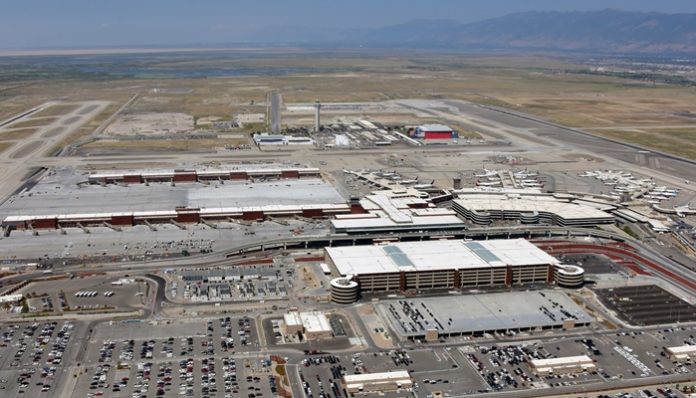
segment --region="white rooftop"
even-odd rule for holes
[[[440,131],[444,132],[451,131],[453,130],[448,126],[440,124],[425,124],[418,127],[423,131]]]
[[[270,211],[274,206],[280,211],[285,206],[298,207],[312,205],[345,204],[345,200],[333,186],[318,178],[296,179],[277,181],[228,181],[223,184],[211,184],[207,185],[199,183],[185,184],[139,184],[127,186],[113,185],[86,185],[79,187],[75,185],[62,183],[62,179],[49,176],[30,189],[22,192],[0,206],[0,217],[15,216],[27,216],[32,219],[38,216],[74,215],[89,214],[121,213],[128,214],[142,212],[147,215],[159,211],[168,211],[173,215],[176,207],[209,209],[209,213],[233,211],[229,209],[250,209],[263,207]]]
[[[302,321],[298,312],[296,311],[291,311],[285,314],[284,315],[284,321],[287,326],[300,326],[302,325]]]
[[[396,370],[396,371],[376,373],[369,373],[349,375],[344,375],[344,380],[346,384],[360,384],[383,381],[381,382],[391,381],[395,381],[405,379],[410,379],[409,371],[403,370]]]
[[[469,241],[457,240],[447,240],[416,242],[401,242],[385,245],[342,247],[326,247],[326,252],[341,275],[359,275],[364,274],[409,272],[414,271],[426,271],[496,267],[553,264],[560,262],[524,239],[508,240]]]
[[[449,209],[432,207],[429,202],[421,198],[408,196],[395,198],[384,194],[381,191],[367,196],[360,201],[361,206],[370,213],[364,214],[354,214],[337,217],[330,222],[336,231],[384,230],[415,229],[456,228],[464,228],[466,224],[457,216],[456,212]],[[409,206],[421,206],[412,208]]]
[[[539,368],[540,367],[553,367],[555,366],[559,367],[573,365],[579,365],[584,364],[593,363],[592,359],[586,355],[581,355],[577,356],[563,357],[557,358],[537,359],[533,359],[530,361],[532,366]]]
[[[310,312],[300,312],[299,316],[304,327],[306,332],[310,333],[331,332],[332,329],[328,320],[324,313],[317,311],[312,311]]]
[[[686,354],[695,353],[696,351],[696,345],[682,345],[684,346],[679,346],[669,347],[666,349],[670,352],[674,354]]]
[[[331,221],[332,226],[337,230],[345,231],[350,230],[365,230],[404,229],[402,228],[414,229],[423,228],[421,229],[441,228],[452,227],[463,228],[467,225],[455,214],[445,214],[419,215],[411,218],[411,222],[407,223],[396,223],[390,218],[381,212],[375,212],[361,217],[341,217]]]

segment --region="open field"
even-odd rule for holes
[[[150,151],[165,152],[169,151],[174,152],[183,152],[191,150],[199,150],[221,148],[228,146],[235,146],[248,144],[249,140],[245,138],[222,138],[220,139],[178,139],[166,140],[162,139],[158,140],[154,139],[138,140],[99,140],[91,142],[82,147],[86,150],[94,150],[120,152],[125,151],[132,151],[145,152]]]
[[[24,82],[2,93],[0,97],[0,117],[16,114],[59,96],[65,103],[48,108],[36,115],[53,115],[72,101],[90,98],[107,100],[113,103],[104,113],[60,143],[64,145],[89,135],[106,117],[136,93],[139,99],[128,109],[128,113],[169,112],[184,113],[195,118],[211,116],[229,119],[239,113],[265,113],[266,92],[275,89],[282,93],[284,103],[323,101],[330,102],[377,101],[411,98],[436,99],[451,98],[504,107],[537,115],[566,125],[696,158],[689,129],[696,128],[696,118],[691,112],[696,95],[692,88],[674,85],[658,84],[620,78],[576,73],[583,68],[570,60],[536,57],[479,56],[443,54],[392,54],[388,55],[339,53],[308,54],[302,51],[283,53],[278,51],[262,55],[252,54],[248,57],[217,55],[198,56],[178,54],[149,61],[168,78],[148,76],[146,68],[129,75],[120,73],[118,60],[113,66],[113,77],[84,74],[84,78],[27,81],[26,75],[21,75]],[[289,116],[284,122],[312,123],[311,118]],[[75,61],[77,66],[66,65],[77,77],[81,66]],[[405,118],[384,116],[396,123]],[[202,74],[211,74],[205,79],[192,77]],[[679,131],[668,126],[681,126]]]
[[[641,146],[654,148],[689,158],[696,158],[696,128],[689,131],[677,131],[666,129],[644,129],[636,130],[632,129],[612,130],[602,130],[596,131],[603,135],[614,138],[624,140],[641,145]]]
[[[38,129],[29,127],[31,128],[16,128],[6,129],[0,132],[0,140],[14,140],[21,139],[33,135]]]
[[[11,128],[21,128],[38,127],[46,125],[53,123],[57,119],[54,117],[39,117],[32,117],[13,123],[8,126]]]
[[[64,114],[69,113],[77,109],[78,105],[74,104],[57,104],[46,108],[36,113],[34,116],[39,117],[59,116]]]
[[[108,119],[112,114],[118,110],[120,104],[116,103],[111,103],[101,112],[94,118],[89,121],[61,140],[51,148],[50,153],[57,153],[63,148],[78,143],[92,135],[98,127]]]
[[[14,144],[11,142],[6,142],[2,141],[4,142],[0,142],[0,153],[4,152]]]

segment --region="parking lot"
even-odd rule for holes
[[[451,358],[471,369],[475,376],[463,378],[460,370],[455,384],[433,386],[414,374],[415,381],[419,383],[424,396],[435,391],[447,391],[463,393],[510,391],[520,389],[553,388],[648,377],[662,375],[694,373],[694,364],[690,361],[672,361],[664,355],[664,347],[696,344],[696,327],[688,327],[656,329],[649,331],[621,331],[613,333],[596,333],[584,338],[553,338],[549,340],[529,342],[516,345],[470,345],[458,347],[455,352],[449,351]],[[551,374],[535,374],[529,364],[531,359],[577,356],[586,355],[593,359],[597,367],[596,371],[562,372]],[[641,390],[637,390],[633,397],[642,397]],[[437,378],[445,379],[438,374]],[[670,396],[665,393],[660,396]],[[461,357],[464,361],[457,361]]]
[[[219,396],[261,397],[274,396],[276,391],[271,371],[271,359],[262,355],[218,355],[199,358],[193,357],[175,360],[136,361],[127,363],[121,362],[116,366],[107,363],[91,367],[82,379],[74,396],[144,397],[161,396],[214,397]]]
[[[122,279],[98,275],[74,276],[57,280],[50,280],[31,283],[18,291],[28,297],[27,303],[31,312],[36,312],[45,314],[55,312],[59,313],[73,311],[83,312],[96,310],[103,311],[129,311],[143,307],[149,300],[153,291],[144,280],[129,278]]]
[[[65,368],[69,366],[78,347],[75,343],[82,330],[71,322],[46,321],[42,322],[6,324],[0,327],[0,396],[7,396],[56,397],[61,396],[61,387],[67,380]]]
[[[443,348],[441,349],[422,349],[405,351],[399,350],[337,355],[326,354],[314,355],[307,355],[299,366],[299,376],[303,391],[307,398],[324,396],[328,398],[348,396],[340,384],[342,375],[384,372],[396,370],[408,370],[414,378],[414,391],[419,396],[424,396],[433,390],[457,392],[461,390],[462,384],[475,380],[476,374],[469,368],[461,366],[462,358],[453,350]],[[387,397],[400,397],[404,394],[394,392],[383,395]]]
[[[641,285],[643,286],[620,287],[608,289],[599,289],[595,291],[605,305],[616,312],[619,316],[630,324],[639,326],[696,321],[696,308],[678,297],[656,285]]]
[[[245,396],[251,393],[267,394],[270,387],[268,380],[270,362],[267,358],[252,352],[260,349],[254,320],[247,317],[238,318],[222,317],[185,322],[157,324],[143,322],[123,322],[113,325],[102,325],[95,333],[85,361],[87,370],[78,380],[76,396],[97,396],[101,395],[118,397],[145,396],[221,396],[244,390]],[[244,367],[244,375],[252,375],[251,381],[237,379],[236,367]]]

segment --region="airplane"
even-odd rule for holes
[[[496,176],[498,172],[494,171],[490,171],[486,169],[484,169],[484,173],[482,174],[474,174],[475,177],[487,177]]]
[[[513,173],[514,176],[518,178],[537,177],[538,175],[538,173],[534,172],[528,172],[524,171],[526,172],[521,172]]]
[[[660,196],[654,195],[645,195],[645,198],[651,199],[662,200],[664,199]]]
[[[413,186],[413,188],[418,189],[425,189],[432,188],[435,181],[436,180],[432,180],[432,182],[428,184],[418,184]]]
[[[485,186],[489,187],[498,186],[502,184],[499,182],[483,182],[477,181],[476,185],[479,186]]]

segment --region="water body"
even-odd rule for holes
[[[279,54],[232,52],[199,52],[177,53],[81,55],[15,56],[0,57],[0,80],[18,80],[60,78],[105,79],[116,78],[193,78],[251,76],[283,76],[295,74],[307,74],[349,72],[359,70],[351,65],[334,67],[286,66],[281,61],[275,65],[273,61]],[[284,59],[295,56],[299,59],[306,59],[308,54],[297,53],[279,55]]]

